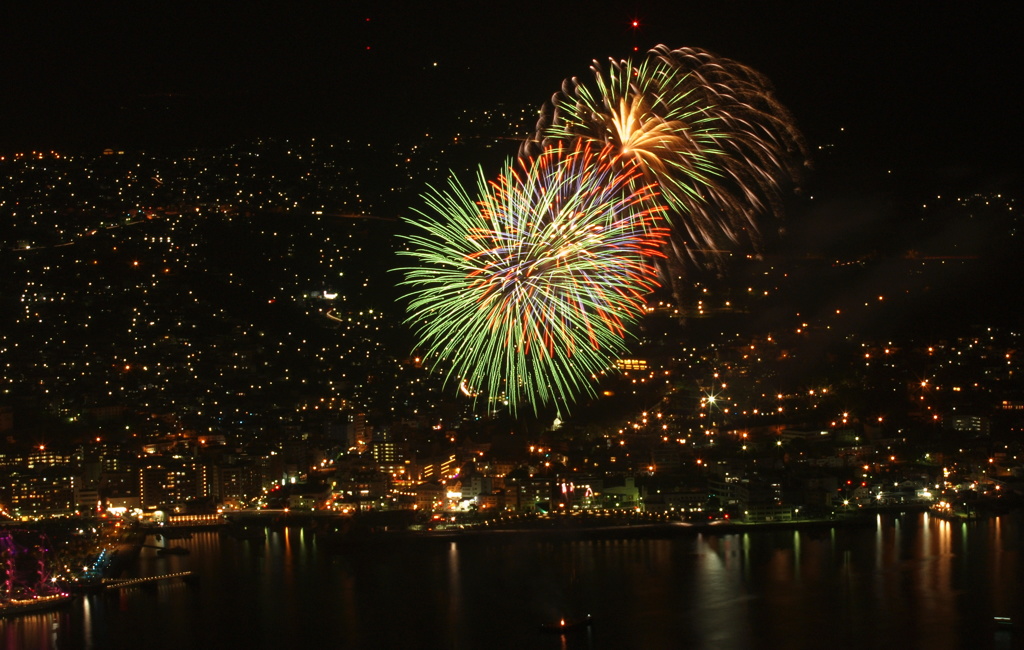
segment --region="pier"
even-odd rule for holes
[[[103,582],[104,587],[108,590],[121,589],[130,587],[154,585],[162,581],[168,581],[180,578],[183,582],[191,584],[195,582],[198,578],[192,571],[184,571],[174,573],[141,578],[119,579],[108,579]]]

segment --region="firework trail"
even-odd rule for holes
[[[635,164],[610,164],[610,153],[578,140],[570,148],[550,147],[533,157],[507,162],[497,181],[489,182],[479,173],[476,200],[454,179],[447,191],[432,190],[424,196],[429,212],[413,223],[423,232],[405,237],[410,249],[400,254],[413,258],[415,265],[402,269],[411,323],[434,365],[447,364],[449,381],[456,380],[469,392],[483,391],[490,400],[504,400],[514,413],[518,404],[528,401],[536,412],[540,406],[593,393],[593,381],[626,351],[625,339],[644,308],[644,296],[657,286],[654,262],[668,236],[654,189],[642,181],[643,171]]]

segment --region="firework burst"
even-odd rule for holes
[[[669,217],[677,236],[671,241],[680,259],[685,249],[691,257],[696,250],[717,251],[733,243],[757,241],[757,217],[763,213],[779,214],[782,185],[796,180],[800,165],[807,158],[803,142],[787,110],[776,99],[769,80],[753,69],[695,48],[670,49],[662,45],[652,50],[641,64],[611,59],[608,66],[592,65],[593,83],[588,85],[574,78],[566,81],[542,112],[535,136],[522,147],[523,154],[559,141],[579,138],[605,146],[612,156],[612,164],[637,164],[643,171],[644,180],[658,184],[660,197],[671,209]]]
[[[489,399],[505,399],[511,409],[526,401],[536,410],[542,405],[593,392],[594,377],[607,370],[625,350],[629,328],[642,313],[645,296],[657,285],[652,260],[669,234],[659,223],[661,214],[652,186],[642,182],[642,171],[635,165],[610,165],[608,154],[579,141],[570,149],[548,148],[535,157],[507,163],[496,182],[478,175],[476,200],[454,179],[447,192],[434,190],[423,196],[430,211],[414,222],[423,232],[405,237],[416,265],[403,269],[411,323],[432,362],[448,364],[448,379],[486,394]]]

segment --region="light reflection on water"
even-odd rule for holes
[[[144,548],[131,575],[143,577],[191,569],[201,578],[197,587],[176,580],[78,599],[69,609],[0,621],[0,643],[6,648],[72,649],[222,647],[447,647],[615,648],[628,647],[763,648],[965,647],[992,647],[1014,641],[993,630],[992,616],[1011,616],[1024,622],[1021,515],[974,522],[949,522],[925,515],[881,516],[866,528],[766,531],[660,539],[553,541],[511,536],[500,540],[370,545],[337,552],[322,548],[314,534],[301,528],[270,529],[265,539],[247,542],[209,532],[165,543],[189,548],[191,555],[158,556],[155,549]],[[592,628],[564,636],[540,634],[539,623],[588,613],[596,617]]]

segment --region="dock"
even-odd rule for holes
[[[162,581],[167,581],[179,579],[187,583],[194,583],[198,578],[192,571],[183,571],[174,573],[141,578],[119,579],[112,579],[104,580],[103,585],[106,590],[111,590],[122,589],[131,587],[153,585]]]

